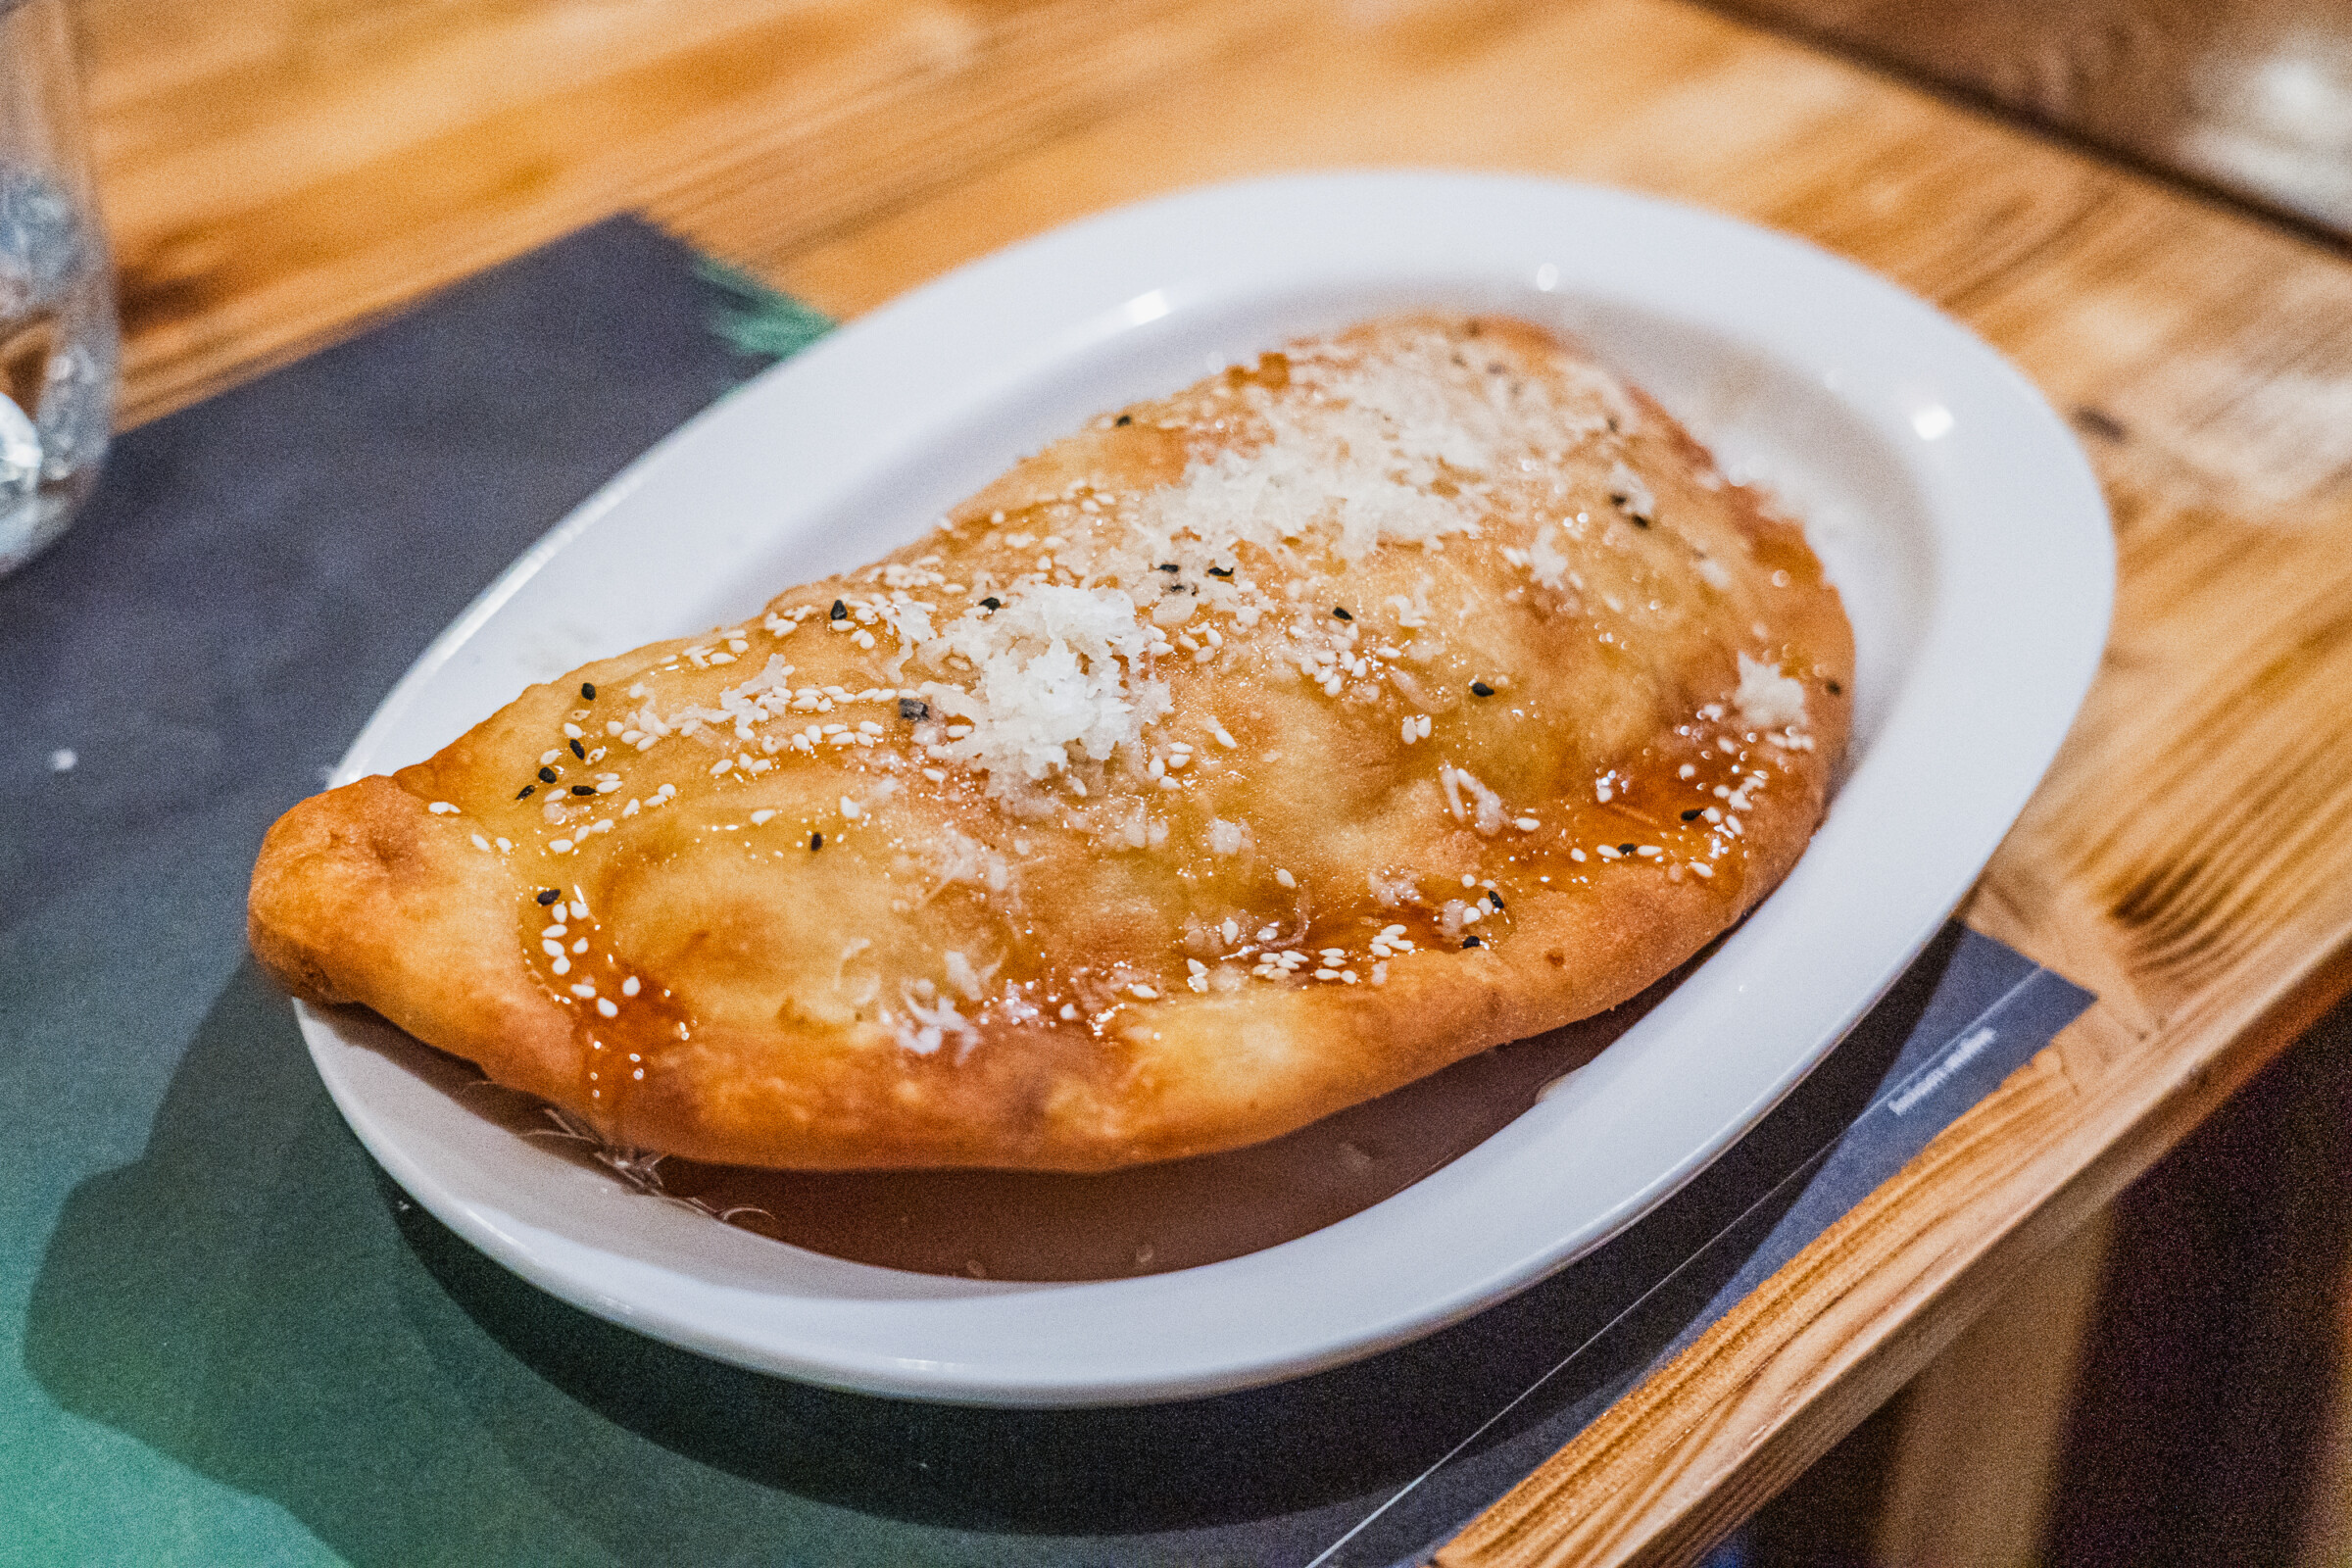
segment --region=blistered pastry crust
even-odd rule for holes
[[[523,695],[428,761],[302,802],[270,830],[254,876],[249,922],[256,954],[298,996],[368,1006],[416,1036],[583,1117],[614,1143],[713,1160],[796,1168],[987,1166],[1094,1170],[1236,1147],[1279,1134],[1485,1049],[1585,1016],[1631,997],[1735,921],[1789,869],[1818,820],[1847,733],[1853,647],[1844,614],[1796,526],[1721,473],[1671,417],[1578,348],[1521,321],[1397,317],[1312,341],[1101,419],[1017,466],[918,542],[861,569],[786,591],[745,622],[592,664]]]

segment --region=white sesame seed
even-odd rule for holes
[[[1585,862],[1588,858],[1582,849],[1571,849],[1568,854],[1571,859],[1578,862]]]
[[[632,975],[623,980],[620,989],[623,996],[632,998],[639,994],[641,987],[638,977]]]
[[[470,835],[471,841],[477,848],[487,853],[491,851],[491,845],[485,837],[477,832]]]
[[[573,919],[585,920],[588,915],[588,908],[584,902],[578,899],[573,899],[565,906]]]
[[[594,997],[596,993],[592,982],[574,983],[569,989],[572,995],[583,1000]]]
[[[1152,987],[1138,983],[1129,985],[1129,991],[1136,999],[1147,1001],[1157,1000],[1158,994]]]
[[[562,943],[553,939],[547,939],[542,942],[543,951],[547,952],[551,956],[561,958],[564,954],[564,948]]]
[[[511,853],[514,847],[512,841],[502,836],[494,841],[500,853],[504,854]]]
[[[1654,845],[1643,845],[1637,848],[1637,855],[1646,858],[1655,858],[1663,855],[1662,847]]]
[[[1212,723],[1211,730],[1212,737],[1225,749],[1238,749],[1240,743],[1219,723]]]
[[[1078,1010],[1074,1004],[1063,1004],[1058,1012],[1058,1016],[1065,1021],[1075,1020],[1078,1016]]]
[[[1712,878],[1714,871],[1712,867],[1702,862],[1693,861],[1690,863],[1690,870],[1703,878]]]
[[[1522,816],[1515,819],[1514,825],[1522,831],[1536,831],[1541,825],[1540,820],[1532,816]]]
[[[925,767],[922,771],[923,776],[932,783],[943,783],[947,776],[943,769],[932,767]]]
[[[459,812],[459,808],[448,802],[437,801],[430,804],[428,809],[435,814],[455,814]]]
[[[569,972],[570,964],[568,957],[558,955],[551,966],[553,971],[556,975],[561,976]]]
[[[862,807],[855,800],[844,796],[840,801],[841,809],[845,817],[852,820],[856,820],[862,815]]]
[[[554,763],[564,753],[560,749],[552,749],[542,754],[539,763],[544,766]]]
[[[582,738],[583,732],[577,724],[567,722],[563,725],[563,731],[569,739],[577,739]]]
[[[1295,889],[1297,885],[1295,876],[1286,868],[1278,868],[1275,872],[1275,878],[1278,883],[1287,889]]]
[[[1678,779],[1688,780],[1693,777],[1695,773],[1695,768],[1692,764],[1685,763],[1678,770]]]
[[[550,852],[561,855],[570,853],[574,847],[573,841],[568,838],[560,838],[551,842],[548,846]]]
[[[749,819],[753,825],[761,825],[776,816],[776,811],[772,808],[761,808],[752,812]]]
[[[616,1016],[618,1008],[610,999],[599,998],[596,1002],[596,1008],[600,1015],[610,1018]]]

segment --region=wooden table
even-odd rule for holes
[[[1967,906],[1970,920],[2100,994],[2090,1013],[1669,1367],[1632,1394],[1445,1549],[1446,1564],[1688,1560],[1794,1475],[1949,1343],[2021,1269],[2083,1222],[2352,985],[2352,264],[2323,243],[1679,0],[1413,4],[1411,0],[82,0],[96,151],[124,288],[128,419],[149,418],[335,336],[434,287],[605,214],[633,208],[839,315],[856,315],[965,259],[1103,207],[1204,181],[1280,170],[1401,164],[1544,172],[1669,194],[1803,235],[1921,293],[1990,339],[2075,419],[2106,485],[2121,548],[2120,599],[2105,666],[2063,755]]]

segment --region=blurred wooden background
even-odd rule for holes
[[[2341,237],[2352,237],[2352,0],[1948,0],[1928,6],[1898,0],[1726,0],[1730,8],[2055,129],[2144,167],[2156,169]]]

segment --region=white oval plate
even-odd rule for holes
[[[738,391],[657,446],[538,543],[443,634],[391,693],[342,762],[338,782],[424,758],[519,691],[586,660],[745,616],[780,587],[857,564],[908,539],[1007,464],[1105,408],[1166,391],[1297,333],[1416,304],[1507,311],[1580,331],[1710,441],[1735,477],[1762,477],[1801,513],[1849,608],[1859,643],[1856,743],[1830,816],[1792,875],[1698,972],[1598,1058],[1480,1147],[1395,1198],[1306,1237],[1212,1266],[1119,1282],[1042,1285],[956,1280],[853,1264],[772,1242],[637,1194],[509,1134],[366,1045],[371,1024],[305,1009],[303,1028],[328,1091],[365,1145],[402,1186],[466,1239],[542,1288],[598,1315],[730,1362],[851,1389],[954,1401],[1041,1405],[1150,1401],[1229,1390],[1334,1366],[1464,1317],[1587,1252],[1690,1178],[1772,1106],[1889,985],[1963,895],[2048,764],[2095,669],[2112,597],[2113,554],[2105,507],[2078,446],[2032,387],[1979,340],[1907,293],[1805,244],[1716,216],[1615,191],[1522,179],[1424,172],[1286,178],[1195,191],[1081,221],[960,270],[850,325]]]

